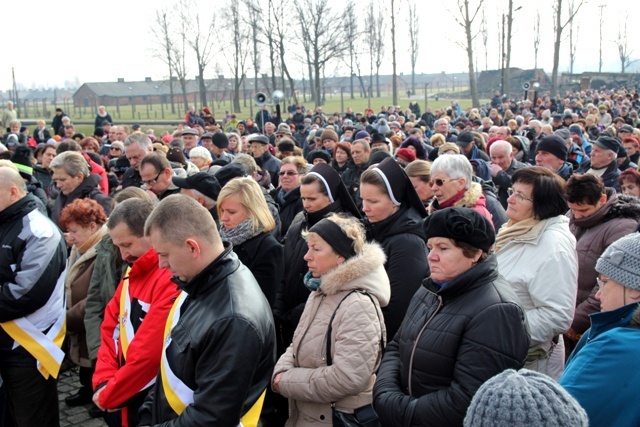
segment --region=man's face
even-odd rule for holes
[[[504,141],[509,136],[510,136],[509,128],[504,126],[497,129],[497,136],[501,137]]]
[[[108,137],[109,141],[113,142],[117,140],[117,127],[113,126],[108,131]]]
[[[144,237],[135,236],[124,222],[121,222],[112,229],[108,230],[114,244],[119,248],[122,259],[128,263],[132,264],[149,250],[151,246],[148,240]]]
[[[442,120],[443,121],[438,121],[435,125],[435,129],[434,129],[436,133],[446,134],[448,129],[448,126],[446,121]]]
[[[11,125],[10,123],[10,129],[11,133],[18,134],[20,129],[20,124],[16,123],[12,123]]]
[[[505,150],[501,148],[495,150],[491,150],[491,163],[496,165],[500,167],[504,172],[510,167],[512,159],[512,151]]]
[[[158,255],[160,268],[166,268],[171,271],[174,276],[185,282],[189,281],[199,273],[198,268],[194,266],[194,256],[193,246],[189,245],[190,239],[186,241],[181,245],[176,245],[165,240],[156,228],[152,228],[149,237],[151,243]]]
[[[330,139],[326,139],[321,143],[323,143],[323,147],[327,150],[331,151],[332,152],[334,150],[336,143],[334,140]]]
[[[146,163],[140,170],[140,175],[144,184],[146,183],[147,189],[151,191],[158,196],[162,195],[164,193],[171,183],[170,179],[170,174],[165,170],[158,172],[152,164]]]
[[[610,157],[609,150],[604,149],[596,144],[594,144],[592,149],[591,158],[591,164],[592,168],[601,168],[605,167],[610,164],[612,160]]]
[[[130,165],[134,170],[139,171],[140,162],[144,156],[148,153],[141,148],[137,143],[133,143],[126,147],[125,148],[125,154],[130,163]]]
[[[237,129],[240,133],[244,133],[246,130],[245,125],[243,124],[238,124]]]
[[[563,166],[565,162],[554,155],[548,152],[539,149],[535,157],[536,165],[541,167],[545,167],[553,171],[553,172],[557,172]]]
[[[116,140],[124,142],[128,135],[123,127],[119,126],[117,126],[116,129]]]
[[[0,183],[0,212],[2,212],[13,204],[19,199],[17,187],[11,185],[7,182],[8,183]]]
[[[568,205],[571,210],[573,214],[574,218],[579,219],[588,217],[592,215],[600,209],[606,201],[606,196],[603,203],[603,199],[599,200],[595,205],[593,205],[586,203],[575,203],[569,202]]]
[[[250,150],[254,158],[258,158],[262,156],[267,150],[267,145],[259,142],[251,142],[250,145]]]
[[[369,161],[369,151],[365,151],[364,147],[361,143],[357,143],[352,145],[351,152],[352,158],[355,164],[359,166],[365,164]]]
[[[273,134],[275,130],[275,125],[271,124],[273,123],[268,122],[265,126],[265,132],[267,136],[269,136]]]
[[[631,156],[635,154],[638,150],[636,144],[635,144],[631,142],[623,142],[623,145],[628,155]]]
[[[188,152],[192,149],[197,145],[197,138],[195,135],[191,134],[182,134],[182,139],[184,143],[185,150]]]
[[[47,147],[43,153],[42,158],[42,167],[45,168],[49,168],[51,161],[55,158],[56,154],[56,150],[55,147],[51,146]]]
[[[212,151],[213,146],[212,139],[210,138],[204,138],[200,141],[202,142],[202,147],[206,148],[207,150]]]
[[[466,155],[472,151],[475,144],[473,141],[465,146],[459,146],[461,153]]]

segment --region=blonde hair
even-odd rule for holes
[[[252,229],[255,234],[261,227],[266,232],[270,231],[275,228],[275,221],[269,209],[265,198],[259,185],[253,178],[246,177],[236,178],[228,182],[221,190],[217,200],[217,207],[218,215],[222,217],[221,207],[225,200],[230,197],[236,196],[246,211],[252,224]]]
[[[302,157],[298,156],[288,156],[281,160],[281,167],[285,164],[291,164],[295,166],[299,173],[303,173],[306,174],[307,172],[307,164],[306,160]]]
[[[342,214],[332,213],[324,219],[331,221],[340,227],[343,232],[353,241],[353,247],[357,256],[364,251],[364,247],[366,243],[366,235],[364,227],[361,221],[350,215],[346,214]],[[310,235],[319,236],[315,233],[307,231],[303,231],[302,236],[306,241]],[[330,245],[331,245],[331,242],[326,242]]]
[[[410,177],[417,178],[424,182],[429,182],[431,173],[431,162],[426,161],[422,160],[416,160],[406,165],[405,170],[406,174]]]

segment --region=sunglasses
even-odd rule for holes
[[[434,179],[429,181],[429,185],[432,186],[434,185],[438,187],[442,187],[446,182],[454,181],[460,179],[460,178],[443,179],[437,178],[439,179]]]
[[[279,171],[279,176],[291,176],[300,175],[299,173],[292,171],[281,171],[280,173]]]
[[[122,151],[122,149],[118,147],[110,147],[110,150],[115,150]]]

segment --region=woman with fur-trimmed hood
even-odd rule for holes
[[[388,278],[384,269],[385,255],[378,243],[365,243],[365,230],[357,219],[333,214],[318,222],[305,234],[309,249],[305,256],[309,269],[304,281],[311,292],[291,344],[275,366],[272,382],[272,389],[289,399],[289,417],[286,427],[301,426],[332,425],[332,403],[336,404],[334,410],[349,414],[360,408],[371,409],[372,391],[384,347],[386,332],[381,308],[388,304],[391,292]]]
[[[481,184],[472,181],[473,169],[468,159],[463,155],[445,155],[437,158],[432,165],[431,172],[431,179],[430,183],[434,194],[434,199],[428,209],[429,215],[441,209],[451,207],[466,207],[476,211],[493,223],[493,219],[491,214],[486,207],[486,199],[483,193]]]

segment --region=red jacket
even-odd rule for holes
[[[120,336],[116,350],[114,339],[114,332],[119,326],[120,303],[123,280],[119,285],[105,310],[104,320],[101,326],[101,345],[97,354],[97,361],[93,381],[94,390],[103,387],[99,397],[99,403],[102,408],[111,409],[122,407],[156,377],[160,363],[164,338],[164,327],[169,312],[179,292],[178,287],[171,280],[172,274],[168,269],[159,269],[157,252],[151,249],[134,263],[129,273],[129,292],[131,303],[131,321],[135,334],[129,345],[125,363],[122,351],[122,346]],[[123,421],[126,425],[126,411],[123,411]]]

